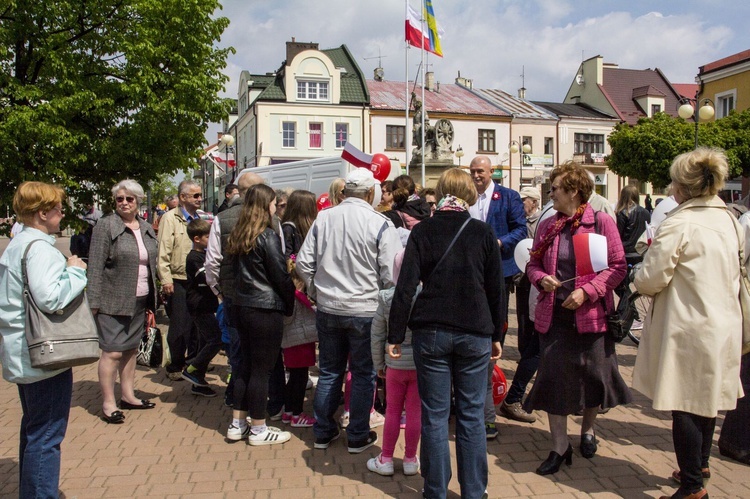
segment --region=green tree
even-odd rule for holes
[[[664,187],[670,183],[669,168],[674,158],[679,154],[693,150],[695,143],[695,124],[659,112],[652,118],[641,118],[636,125],[618,124],[608,138],[612,153],[607,158],[608,167],[616,174],[651,183],[656,187]],[[750,174],[750,109],[712,122],[699,123],[699,144],[703,146],[718,147],[726,151],[730,167],[730,177]]]
[[[232,48],[215,48],[230,20],[213,15],[220,6],[217,0],[57,0],[53,2],[24,2],[9,0],[0,11],[0,205],[9,205],[16,186],[24,180],[45,180],[63,186],[71,197],[83,204],[97,193],[105,200],[112,185],[123,178],[133,178],[145,186],[164,175],[195,168],[208,124],[226,117],[227,103],[217,95],[228,79],[221,71]]]

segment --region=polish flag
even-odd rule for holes
[[[594,233],[585,233],[573,235],[573,246],[576,263],[576,273],[577,277],[593,274],[609,268],[608,263],[607,240],[605,236]]]
[[[372,162],[372,155],[367,154],[359,150],[353,145],[348,140],[345,144],[341,157],[356,167],[362,167],[370,169]]]

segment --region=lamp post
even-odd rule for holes
[[[463,149],[462,148],[460,144],[459,145],[455,153],[455,155],[458,159],[458,166],[460,169],[461,165],[461,159],[464,155]]]
[[[525,164],[526,156],[530,153],[532,149],[530,145],[525,142],[519,147],[521,143],[521,136],[518,141],[513,140],[509,145],[509,150],[511,154],[520,153],[520,162],[519,185],[519,191],[523,186],[523,168]]]
[[[220,141],[225,147],[225,164],[228,172],[229,168],[228,157],[229,149],[234,145],[235,141],[234,137],[230,133],[226,133],[221,136]],[[234,176],[236,173],[236,167],[232,175],[232,180],[228,183],[234,183]]]
[[[697,92],[694,99],[683,97],[679,102],[678,115],[682,118],[686,120],[692,117],[695,123],[695,134],[694,147],[698,149],[699,120],[708,120],[712,118],[715,113],[713,101],[709,98],[699,99],[699,92]]]

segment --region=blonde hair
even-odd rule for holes
[[[16,214],[18,221],[24,224],[29,224],[33,222],[34,218],[34,214],[40,211],[50,211],[63,202],[65,198],[65,192],[58,186],[36,181],[28,181],[22,183],[17,189],[14,195],[13,202],[13,209]]]
[[[629,185],[623,188],[620,194],[616,208],[614,212],[618,213],[629,208],[634,205],[639,205],[640,197],[638,190],[635,186]]]
[[[440,200],[449,194],[465,201],[470,206],[476,203],[478,197],[478,193],[470,175],[458,168],[451,168],[442,173],[439,179],[436,188],[437,196]]]
[[[345,178],[335,178],[331,183],[329,187],[329,201],[332,207],[338,205],[340,202],[339,196],[342,195],[345,187]]]
[[[728,173],[728,166],[727,159],[723,151],[715,148],[702,147],[693,151],[681,154],[675,158],[670,168],[670,176],[674,184],[686,200],[697,197],[713,196],[723,189]]]
[[[269,209],[270,204],[276,197],[275,191],[270,187],[264,184],[256,184],[247,191],[240,215],[236,225],[229,236],[226,253],[235,255],[246,254],[254,249],[258,238],[271,224],[272,218]]]

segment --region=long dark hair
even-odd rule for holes
[[[272,218],[269,209],[270,204],[276,197],[275,191],[271,188],[264,184],[258,184],[253,186],[247,191],[242,209],[237,223],[229,237],[227,248],[227,254],[246,254],[255,248],[257,238],[263,233],[266,228],[271,227]]]
[[[317,214],[317,207],[315,194],[309,191],[303,190],[295,190],[289,197],[287,203],[287,207],[281,222],[293,222],[302,239],[305,238]]]

